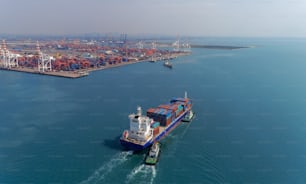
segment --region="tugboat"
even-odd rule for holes
[[[145,158],[145,164],[148,165],[156,165],[157,161],[158,162],[160,154],[160,148],[161,144],[157,142],[155,142],[151,147]]]
[[[185,116],[182,120],[184,122],[192,122],[190,121],[194,118],[195,114],[191,109]]]
[[[172,63],[169,61],[165,61],[164,63],[164,67],[165,66],[169,68],[172,68]]]

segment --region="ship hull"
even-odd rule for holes
[[[149,147],[153,144],[153,140],[152,142],[150,141],[147,142],[143,145],[138,144],[124,140],[125,139],[120,139],[120,142],[123,147],[128,150],[136,151],[140,151],[145,149]]]
[[[128,150],[137,151],[141,151],[151,146],[154,142],[159,141],[162,139],[169,133],[177,126],[181,123],[181,121],[186,114],[192,109],[190,108],[184,112],[178,117],[171,122],[166,128],[152,139],[153,140],[148,141],[142,145],[134,143],[122,138],[120,140],[121,145],[126,149]]]

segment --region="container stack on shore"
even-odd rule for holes
[[[181,51],[172,51],[171,48],[163,49],[149,48],[151,47],[143,48],[137,48],[136,44],[131,44],[123,46],[101,44],[104,42],[84,41],[83,42],[77,41],[40,41],[39,47],[34,44],[36,43],[26,43],[23,41],[16,41],[13,43],[9,43],[7,47],[4,42],[0,50],[0,69],[10,70],[15,71],[33,73],[43,74],[55,76],[74,78],[85,76],[91,71],[99,70],[114,67],[145,61],[149,61],[153,58],[159,60],[173,58],[184,55],[190,54],[189,52]],[[36,48],[39,48],[44,55],[52,57],[48,70],[40,71],[39,66],[42,62],[42,53]],[[5,50],[10,50],[10,53],[14,53],[16,57],[14,61],[18,63],[14,65],[7,65],[8,59],[6,58],[13,58],[7,55]]]

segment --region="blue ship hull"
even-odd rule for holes
[[[123,139],[120,139],[120,144],[128,150],[136,151],[140,151],[145,149],[151,146],[154,142],[159,141],[165,136],[169,133],[177,126],[181,123],[181,121],[186,114],[191,110],[189,109],[188,109],[178,117],[171,122],[165,129],[165,130],[161,132],[151,140],[146,142],[146,143],[142,145],[127,141]]]

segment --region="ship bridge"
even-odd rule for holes
[[[148,140],[149,136],[150,138],[152,134],[152,128],[151,130],[150,126],[153,121],[153,120],[146,116],[142,116],[142,112],[141,107],[138,107],[137,110],[137,114],[133,114],[135,113],[129,115],[130,121],[130,126],[129,135],[128,137],[132,139],[135,139],[139,141],[144,141]]]

